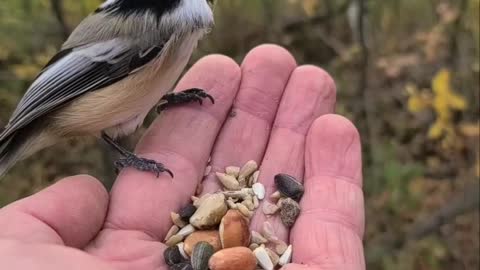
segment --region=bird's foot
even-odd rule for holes
[[[114,163],[118,171],[129,167],[134,168],[141,171],[154,173],[158,178],[161,173],[165,172],[169,174],[173,178],[174,176],[171,170],[167,169],[164,165],[153,160],[138,157],[134,154],[129,154],[124,157],[118,160]]]
[[[159,104],[156,109],[157,113],[159,113],[169,107],[179,105],[193,102],[197,102],[201,105],[203,104],[203,100],[208,98],[214,105],[215,101],[213,97],[203,90],[197,88],[193,88],[180,92],[170,93],[164,96]]]

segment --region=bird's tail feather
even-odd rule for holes
[[[23,130],[11,135],[5,138],[0,138],[0,180],[7,172],[10,169],[15,165],[15,163],[48,146],[52,144],[45,135],[44,133],[34,133]]]
[[[18,159],[20,155],[19,151],[19,147],[14,147],[14,136],[11,136],[7,138],[0,141],[0,180],[9,169],[15,164]]]

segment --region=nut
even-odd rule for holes
[[[200,242],[195,245],[192,255],[191,262],[193,269],[194,270],[208,270],[208,263],[210,258],[214,253],[214,247],[208,243],[206,242]]]
[[[221,249],[222,247],[220,239],[219,232],[215,230],[210,230],[212,231],[197,231],[193,233],[186,238],[184,242],[184,249],[186,254],[190,256],[191,256],[194,248],[197,243],[202,242],[206,242],[213,246],[215,252]]]
[[[225,214],[227,212],[228,208],[225,202],[225,197],[222,193],[218,193],[207,197],[203,201],[200,205],[195,213],[190,219],[190,223],[194,226],[199,229],[206,229],[213,226],[218,225]]]
[[[282,201],[280,213],[281,218],[282,222],[285,226],[289,228],[293,226],[295,224],[296,220],[300,213],[300,206],[297,202],[290,198],[287,198]]]
[[[293,199],[296,201],[300,201],[305,191],[303,185],[292,176],[285,174],[279,174],[275,176],[275,184],[278,190],[281,194],[285,196]]]
[[[247,219],[237,210],[229,210],[222,220],[220,224],[219,231],[221,243],[223,248],[228,248],[240,246],[247,246],[250,242],[250,238],[249,223]]]
[[[206,194],[205,194],[201,197],[200,198],[192,196],[192,201],[194,206],[197,208],[201,205],[204,201],[205,200],[213,194],[208,193]]]
[[[216,253],[211,257],[209,262],[209,266],[211,270],[255,270],[257,265],[256,259],[254,255],[251,250],[245,247],[235,247],[221,250]]]

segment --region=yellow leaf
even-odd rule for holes
[[[432,106],[432,102],[431,101],[432,97],[425,91],[424,91],[420,93],[416,86],[412,84],[407,84],[406,89],[407,92],[409,96],[407,105],[410,112],[415,113],[425,110]]]
[[[450,71],[446,69],[441,69],[437,74],[432,81],[432,89],[440,101],[438,102],[442,105],[439,108],[443,110],[448,110],[448,108],[459,110],[465,110],[467,107],[467,103],[465,99],[461,96],[455,93],[451,86],[451,75]]]
[[[408,110],[413,113],[419,112],[424,110],[428,108],[430,104],[429,102],[425,100],[418,96],[413,96],[408,99]]]
[[[446,69],[442,69],[442,70],[438,72],[436,76],[433,78],[432,85],[433,91],[438,95],[442,95],[449,92],[450,88],[450,72]]]
[[[441,137],[445,128],[442,122],[438,121],[436,121],[430,128],[428,133],[428,137],[433,140],[438,139]]]
[[[452,108],[454,109],[463,111],[464,110],[467,108],[467,104],[466,100],[462,97],[458,95],[451,93],[450,97],[449,98],[449,102]]]

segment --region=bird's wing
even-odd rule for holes
[[[164,46],[156,46],[142,50],[125,40],[115,39],[97,43],[60,52],[49,62],[27,91],[17,107],[5,129],[0,136],[0,141],[7,138],[16,131],[42,116],[55,110],[85,93],[103,88],[112,84],[139,70],[161,54]]]

